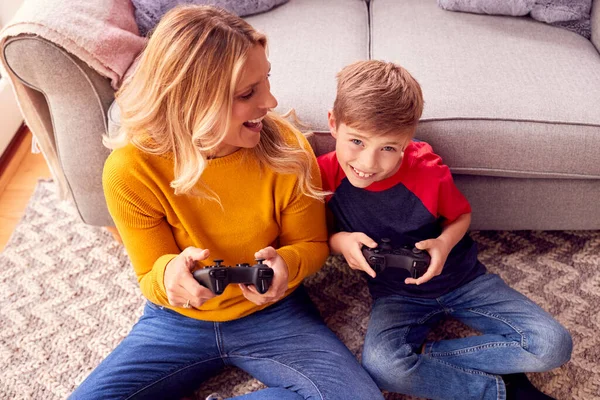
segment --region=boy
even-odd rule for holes
[[[523,372],[545,371],[558,367],[569,360],[572,348],[571,336],[566,329],[532,301],[506,285],[498,275],[487,273],[484,265],[478,261],[476,245],[467,233],[470,223],[470,205],[454,184],[449,169],[426,143],[412,140],[424,106],[420,86],[406,70],[396,64],[379,61],[361,61],[345,67],[338,75],[337,98],[328,116],[331,133],[336,140],[336,151],[319,157],[324,189],[333,193],[327,200],[336,227],[329,241],[332,253],[344,255],[350,267],[367,272],[373,307],[363,350],[363,364],[382,389],[430,399],[550,399],[532,386]],[[387,237],[393,246],[414,246],[429,253],[432,261],[425,274],[415,279],[403,270],[387,268],[377,276],[360,251],[363,246],[374,247]],[[433,342],[424,342],[428,333],[444,316],[451,316],[483,333],[479,336]]]

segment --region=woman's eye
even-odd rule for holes
[[[351,142],[356,145],[362,145],[362,141],[358,139],[351,139]]]
[[[383,151],[390,152],[396,151],[397,150],[393,147],[389,146],[386,146],[382,148]]]
[[[250,99],[254,93],[254,90],[249,91],[247,94],[245,94],[240,96],[240,98],[244,99],[245,100]]]

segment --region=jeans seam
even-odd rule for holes
[[[497,399],[500,400],[505,400],[506,398],[506,388],[504,383],[501,377],[497,376],[496,377],[497,395]]]
[[[474,313],[501,321],[513,329],[521,338],[520,343],[520,347],[526,350],[528,349],[527,339],[523,331],[507,320],[500,315],[496,314],[488,313],[482,310],[473,308],[467,311]]]
[[[216,345],[219,352],[220,357],[223,359],[227,358],[227,354],[223,351],[223,340],[220,328],[220,324],[218,322],[214,322],[213,324],[216,342]]]
[[[186,365],[182,367],[178,367],[177,369],[172,371],[168,373],[164,376],[141,388],[137,390],[133,393],[125,398],[126,400],[132,398],[143,391],[176,374],[188,368],[218,359],[221,359],[221,357],[214,357],[209,359],[208,359]]]
[[[485,376],[493,378],[497,381],[498,377],[495,375],[484,372],[479,370],[464,368],[442,360],[436,358],[435,361],[443,364],[452,368],[465,372],[477,375]]]
[[[431,346],[427,355],[434,357],[445,357],[465,354],[477,351],[484,349],[506,347],[520,347],[519,343],[513,342],[496,342],[482,345],[474,346],[457,350],[446,352],[433,352]]]
[[[324,399],[323,395],[315,383],[307,376],[298,370],[288,365],[278,361],[270,358],[246,356],[242,355],[232,354],[228,356],[231,358],[237,358],[257,360],[266,360],[277,364],[293,371],[306,379],[312,385],[319,395],[319,398],[322,400]]]

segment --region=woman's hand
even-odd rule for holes
[[[365,245],[368,247],[373,248],[377,247],[377,243],[367,235],[361,232],[339,232],[331,236],[330,241],[331,248],[337,253],[339,252],[344,256],[347,263],[352,269],[364,271],[373,278],[375,278],[376,273],[368,263],[362,253],[362,246]]]
[[[430,265],[424,275],[423,275],[417,279],[411,278],[404,279],[406,284],[414,284],[419,285],[428,281],[434,277],[440,275],[443,269],[444,265],[451,250],[452,246],[444,240],[439,237],[434,239],[430,239],[418,242],[415,245],[418,249],[427,251],[431,257]]]
[[[198,283],[193,276],[191,272],[195,269],[196,261],[205,260],[210,254],[209,250],[192,247],[188,247],[182,252],[167,264],[164,275],[164,281],[166,292],[170,305],[174,306],[188,308],[190,307],[199,308],[205,301],[216,296],[212,291]]]
[[[264,263],[274,270],[274,275],[269,289],[265,294],[260,294],[253,285],[238,284],[245,298],[258,305],[261,305],[275,302],[282,298],[288,288],[288,279],[289,273],[287,265],[283,258],[278,254],[274,248],[269,246],[256,252],[254,257],[257,259],[265,259]]]

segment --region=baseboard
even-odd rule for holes
[[[0,193],[2,193],[8,183],[14,175],[22,161],[29,151],[31,150],[32,136],[27,126],[23,124],[13,138],[3,153],[0,157]]]

